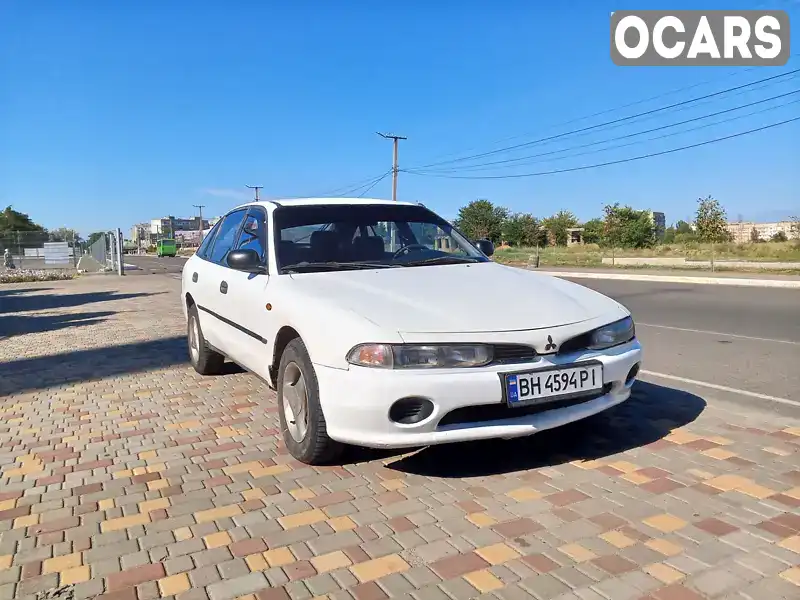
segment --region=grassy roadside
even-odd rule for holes
[[[719,244],[714,247],[714,261],[736,260],[762,263],[779,262],[797,262],[797,268],[768,268],[728,267],[719,263],[715,265],[715,270],[725,271],[792,274],[800,274],[800,241],[772,242],[753,244]],[[540,267],[565,267],[634,269],[639,270],[662,269],[689,271],[701,269],[708,270],[706,266],[678,265],[617,265],[613,267],[602,262],[604,257],[611,257],[611,252],[596,245],[585,245],[568,247],[548,247],[539,249]],[[712,259],[711,245],[707,244],[682,244],[663,245],[650,249],[619,249],[614,253],[617,258],[635,257],[642,258],[684,258],[688,261],[706,261]],[[500,263],[518,266],[531,264],[536,253],[536,249],[523,247],[507,248],[497,248],[493,259]]]

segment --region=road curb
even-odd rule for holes
[[[788,289],[800,289],[800,280],[751,279],[739,278],[729,278],[662,275],[655,275],[620,273],[600,273],[534,270],[539,273],[564,278],[620,280],[681,283],[708,285],[721,285],[751,287],[781,288]]]

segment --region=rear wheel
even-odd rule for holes
[[[190,361],[194,369],[201,375],[211,375],[220,373],[224,364],[224,356],[209,348],[203,335],[200,325],[199,318],[196,306],[192,305],[188,310],[188,330],[187,334],[189,350]]]
[[[277,392],[280,424],[285,445],[294,458],[306,464],[323,464],[333,461],[340,456],[344,446],[327,436],[326,424],[319,400],[318,384],[315,372],[303,340],[296,338],[287,345],[281,357],[277,381]]]

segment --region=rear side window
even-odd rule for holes
[[[199,247],[195,254],[201,258],[208,259],[208,253],[209,249],[213,244],[214,239],[219,229],[220,222],[217,222],[212,228],[206,236]]]
[[[223,220],[219,227],[219,230],[215,238],[208,260],[223,266],[227,266],[224,261],[228,253],[232,249],[237,237],[238,233],[246,214],[246,209],[241,209],[228,214]]]

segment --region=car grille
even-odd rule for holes
[[[509,364],[531,362],[536,358],[537,354],[535,349],[530,346],[515,344],[497,344],[493,346],[493,360],[491,364]]]
[[[574,406],[596,399],[610,392],[612,384],[607,382],[602,390],[593,394],[563,400],[559,400],[523,407],[509,408],[506,403],[501,403],[463,407],[452,410],[443,416],[438,423],[439,427],[447,425],[466,424],[488,421],[509,419],[532,415],[552,410]]]

